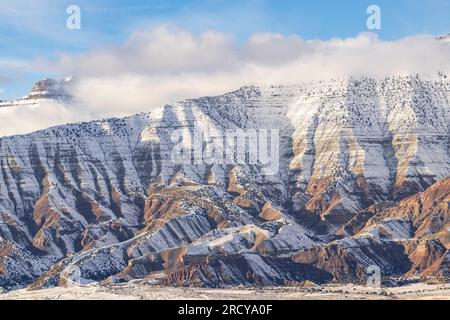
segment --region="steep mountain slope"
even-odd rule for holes
[[[436,277],[449,280],[450,216],[450,177],[438,182],[425,191],[404,200],[393,206],[377,212],[373,212],[370,219],[359,219],[357,224],[363,228],[356,235],[335,241],[322,247],[303,250],[296,254],[293,259],[294,261],[310,265],[330,273],[336,281],[358,281],[370,266],[379,266],[384,274],[390,274],[427,277]],[[367,212],[362,213],[365,217]]]
[[[414,228],[423,228],[423,233],[408,233],[405,219],[394,226],[402,230],[388,244],[374,236],[360,236],[382,223],[389,214],[385,209],[447,177],[450,172],[449,134],[450,112],[449,102],[450,84],[446,78],[430,79],[413,76],[381,79],[359,79],[341,80],[286,87],[247,87],[219,97],[207,97],[164,106],[132,117],[61,126],[26,135],[0,138],[0,240],[0,286],[12,288],[28,284],[41,275],[35,286],[62,284],[76,275],[84,281],[102,280],[112,276],[114,280],[149,276],[165,284],[180,283],[194,285],[283,284],[307,280],[319,282],[361,280],[366,274],[364,267],[341,278],[351,260],[340,248],[341,244],[349,243],[370,248],[386,274],[404,274],[411,270],[410,263],[415,262],[414,274],[444,272],[435,258],[426,263],[420,262],[423,256],[443,257],[445,229],[435,228],[434,213],[418,212]],[[269,146],[270,156],[254,159],[250,153],[228,161],[207,158],[208,138],[225,136],[230,133],[249,137],[253,133],[271,136]],[[176,160],[174,152],[180,144],[174,137],[184,137],[182,144],[191,149],[192,138],[203,132],[203,140],[199,142],[202,158],[197,154]],[[439,235],[421,245],[410,245],[405,256],[406,246],[398,241],[423,237],[426,232]],[[246,146],[248,151],[252,148],[245,139],[234,142]],[[222,149],[215,144],[215,156]]]

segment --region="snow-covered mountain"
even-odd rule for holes
[[[44,100],[50,100],[58,102],[69,102],[72,100],[72,96],[70,92],[75,80],[72,78],[68,78],[66,79],[61,79],[57,80],[53,79],[47,79],[39,81],[35,84],[29,94],[21,98],[15,100],[9,101],[0,101],[0,108],[4,107],[8,107],[28,105],[35,105],[39,103]]]
[[[74,277],[84,282],[148,277],[159,283],[214,286],[231,285],[281,285],[310,280],[320,283],[334,281],[364,281],[370,266],[379,266],[384,276],[435,276],[448,280],[449,219],[450,129],[450,82],[446,77],[430,78],[410,76],[379,79],[332,80],[296,86],[246,87],[218,97],[206,97],[163,106],[131,117],[60,126],[26,135],[0,138],[0,287],[13,288],[33,283],[34,287],[71,283]],[[266,165],[260,161],[213,162],[191,158],[181,162],[174,161],[175,137],[181,128],[189,141],[198,131],[224,137],[230,132],[245,134],[256,132],[277,133],[279,142],[271,155],[277,170],[265,175]],[[203,154],[208,147],[203,140],[199,147]],[[43,94],[38,86],[36,95]],[[422,260],[419,255],[429,252]]]

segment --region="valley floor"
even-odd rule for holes
[[[58,288],[47,289],[35,291],[19,290],[0,295],[0,300],[116,300],[206,300],[210,299],[231,300],[346,300],[382,300],[389,299],[400,300],[413,299],[422,300],[426,299],[441,300],[450,300],[450,284],[429,285],[425,284],[415,284],[402,287],[377,289],[360,286],[344,285],[335,285],[305,288],[294,288],[290,287],[278,288],[266,288],[262,289],[256,288],[209,289],[199,288],[175,288],[161,287],[138,282],[129,284],[109,285],[93,285],[80,287]]]

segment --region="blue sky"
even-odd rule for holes
[[[15,1],[2,1],[0,7],[0,99],[9,99],[26,94],[35,80],[45,77],[58,76],[43,70],[39,72],[30,72],[23,68],[23,62],[42,58],[51,59],[64,52],[71,53],[83,52],[122,43],[135,31],[163,24],[171,24],[198,33],[212,29],[229,33],[239,42],[244,42],[253,34],[259,32],[271,32],[285,35],[296,34],[305,39],[329,39],[335,37],[351,37],[366,31],[367,7],[372,4],[380,5],[382,17],[382,29],[377,32],[381,39],[392,40],[418,34],[444,34],[450,32],[450,0],[319,0],[315,1],[299,0],[113,0],[89,1],[85,0],[19,0]],[[66,9],[71,3],[80,6],[82,14],[82,30],[71,31],[65,28],[67,16]]]

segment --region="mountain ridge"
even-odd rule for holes
[[[6,101],[0,101],[0,108],[7,107],[11,107],[29,105],[34,105],[38,104],[41,100],[51,100],[60,103],[69,103],[72,101],[73,97],[71,93],[71,87],[74,85],[75,81],[72,77],[64,79],[48,79],[37,81],[34,85],[29,93],[25,96],[14,100]]]
[[[0,285],[7,288],[21,287],[36,281],[42,286],[55,285],[70,278],[68,267],[79,267],[82,281],[156,276],[162,283],[213,286],[246,284],[278,285],[309,280],[317,282],[344,281],[325,265],[317,265],[297,253],[302,250],[315,250],[340,238],[351,240],[350,230],[364,230],[359,213],[381,202],[397,202],[423,191],[450,174],[449,135],[449,82],[444,77],[431,80],[409,75],[378,80],[368,78],[332,81],[306,86],[248,86],[222,96],[193,99],[153,109],[148,112],[121,119],[116,118],[55,127],[29,134],[0,138],[0,232],[3,263],[0,263]],[[261,163],[203,164],[173,162],[172,153],[176,143],[170,138],[179,129],[192,136],[193,127],[223,135],[226,131],[279,130],[279,171],[271,176],[263,176]],[[407,273],[406,269],[388,269],[395,260],[382,260],[386,276]],[[368,240],[381,256],[387,256],[385,243]],[[411,261],[401,245],[394,243],[395,249],[407,265]],[[361,268],[351,280],[362,280],[367,274]],[[434,244],[440,253],[445,244]],[[196,275],[190,284],[189,275]]]

